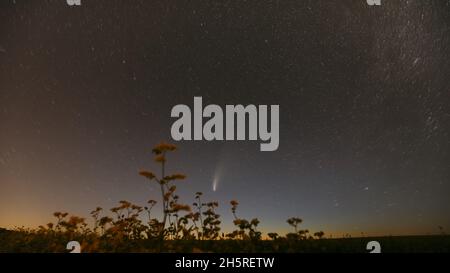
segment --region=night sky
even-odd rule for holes
[[[283,233],[289,230],[286,218],[297,216],[304,220],[303,227],[312,231],[323,230],[328,234],[430,234],[439,232],[438,225],[450,231],[450,1],[382,1],[382,7],[368,6],[366,1],[168,1],[82,0],[82,7],[69,7],[65,1],[4,0],[0,2],[0,227],[19,226],[36,227],[52,220],[53,211],[65,211],[85,217],[97,206],[109,209],[123,199],[143,206],[148,199],[159,199],[159,187],[137,174],[142,169],[158,171],[158,165],[153,162],[152,147],[161,142],[173,142],[169,131],[175,119],[170,117],[171,108],[179,103],[193,106],[193,96],[202,96],[204,104],[280,105],[280,146],[276,152],[260,152],[259,141],[177,141],[178,151],[168,156],[168,171],[185,173],[188,177],[178,187],[182,202],[192,204],[196,191],[203,191],[205,200],[217,200],[225,231],[231,231],[232,223],[229,201],[236,198],[240,203],[237,214],[246,218],[259,217],[262,231]]]

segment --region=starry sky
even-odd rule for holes
[[[178,151],[168,156],[168,171],[185,173],[188,178],[177,187],[183,203],[193,203],[195,191],[203,191],[205,200],[218,200],[224,231],[231,231],[232,223],[229,201],[235,199],[241,203],[237,213],[244,218],[259,217],[262,232],[287,232],[286,218],[297,216],[304,220],[303,227],[312,231],[323,230],[328,234],[380,235],[399,234],[430,234],[439,232],[438,225],[450,230],[450,60],[450,1],[382,1],[382,6],[368,6],[366,1],[335,1],[315,0],[293,1],[169,1],[82,0],[81,7],[69,7],[64,0],[41,1],[6,0],[0,2],[0,227],[35,226],[51,221],[53,211],[65,211],[86,217],[97,206],[111,208],[123,199],[143,206],[148,199],[159,199],[158,187],[137,174],[141,169],[158,170],[151,153],[152,147],[162,141],[171,142],[170,128],[175,119],[170,117],[171,108],[178,104],[193,105],[193,96],[202,96],[204,104],[280,105],[280,146],[276,152],[259,152],[259,141],[186,141],[177,143]]]

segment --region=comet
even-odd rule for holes
[[[220,177],[217,175],[216,174],[213,180],[212,188],[213,192],[216,192],[218,188]]]
[[[215,192],[218,190],[220,181],[223,177],[224,171],[225,158],[223,156],[223,147],[222,149],[219,153],[219,159],[216,165],[214,173],[212,179],[212,191]]]

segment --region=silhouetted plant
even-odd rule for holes
[[[101,218],[100,218],[99,222],[99,226],[101,229],[101,234],[104,235],[105,233],[106,227],[107,225],[112,223],[113,221],[113,219],[111,217],[105,216]]]
[[[60,231],[62,227],[61,224],[64,220],[66,216],[67,218],[68,213],[59,212],[55,212],[53,215],[57,218],[56,230],[59,231]]]
[[[293,227],[296,234],[298,232],[297,227],[298,229],[298,225],[302,223],[302,219],[296,217],[292,217],[287,220],[287,223]]]
[[[250,221],[237,217],[236,211],[239,203],[235,200],[231,200],[233,201],[230,201],[231,206],[231,210],[234,217],[235,218],[233,222],[240,230],[239,231],[235,231],[228,235],[228,237],[233,238],[237,238],[255,240],[260,240],[262,234],[256,229],[259,223],[259,219],[255,218]]]
[[[308,238],[309,230],[305,229],[306,230],[298,230],[298,225],[299,225],[304,221],[300,218],[294,217],[287,219],[287,223],[294,228],[294,233],[288,233],[286,236],[286,238],[291,240],[306,239],[310,239],[314,238],[310,236]]]
[[[205,218],[203,222],[203,234],[204,238],[212,240],[219,238],[220,226],[221,221],[220,220],[219,221],[220,215],[215,212],[215,208],[219,207],[218,206],[218,202],[210,202],[206,204],[207,210],[202,214],[206,217]]]
[[[323,231],[320,231],[315,233],[314,232],[314,236],[318,238],[318,239],[322,239],[325,234]]]
[[[156,146],[152,151],[155,155],[155,161],[161,165],[161,175],[159,179],[153,172],[145,171],[141,171],[140,174],[145,177],[151,181],[155,181],[160,187],[162,200],[162,207],[163,219],[159,226],[160,226],[159,235],[162,240],[165,235],[166,231],[165,229],[171,208],[169,207],[172,201],[173,195],[176,188],[173,188],[170,183],[177,180],[181,180],[185,179],[185,175],[177,174],[166,176],[165,168],[167,159],[166,158],[166,154],[176,150],[176,146],[171,144],[162,143],[162,144]],[[170,228],[173,228],[173,225],[169,222]]]
[[[270,237],[268,238],[271,238],[273,240],[277,240],[279,236],[278,233],[271,232],[271,233],[266,234]]]
[[[204,229],[202,215],[203,214],[202,209],[206,204],[201,201],[202,192],[196,192],[195,197],[196,202],[193,203],[194,208],[198,211],[196,212],[191,214],[189,218],[191,218],[193,222],[194,226],[195,231],[196,230],[198,239],[203,239]],[[200,228],[197,224],[198,220],[200,223]]]
[[[94,232],[98,232],[97,231],[99,224],[99,217],[100,213],[102,210],[102,208],[100,207],[98,207],[90,213],[91,215],[94,219]]]

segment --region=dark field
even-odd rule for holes
[[[244,240],[167,240],[162,244],[156,240],[124,240],[120,241],[97,238],[81,238],[64,235],[55,235],[31,233],[20,231],[2,230],[0,232],[0,253],[67,253],[66,244],[71,240],[78,240],[82,246],[82,252],[145,252],[152,253],[156,252],[199,253],[209,252],[214,253],[329,253],[368,253],[366,246],[369,241],[378,241],[381,245],[381,253],[439,253],[450,252],[450,236],[446,235],[422,236],[365,237],[357,238],[323,239],[290,240],[286,239],[250,241]]]

